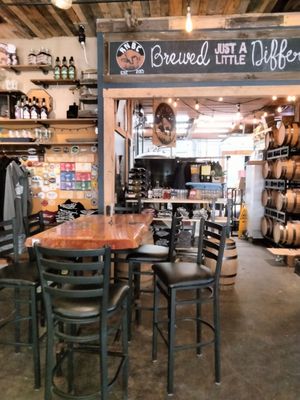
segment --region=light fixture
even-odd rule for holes
[[[277,96],[275,95],[273,95],[272,98],[273,101],[277,100]]]
[[[185,25],[185,29],[187,33],[188,31],[188,33],[192,32],[193,28],[191,12],[190,4],[188,1],[187,9],[186,20]]]
[[[61,9],[67,10],[68,9],[72,6],[72,0],[51,0],[51,4]]]
[[[268,115],[268,113],[266,112],[264,112],[263,116],[265,119]]]
[[[176,109],[177,106],[177,100],[174,100],[173,105]]]
[[[219,97],[218,101],[221,102],[223,101],[223,97]]]
[[[171,104],[172,102],[172,98],[168,98],[168,103]]]
[[[277,112],[280,113],[284,110],[282,108],[280,105],[277,109]]]
[[[200,106],[198,100],[196,100],[195,105],[195,110],[197,110],[198,111]]]

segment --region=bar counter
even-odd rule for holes
[[[32,247],[36,241],[43,246],[48,247],[62,248],[93,249],[107,245],[114,249],[133,249],[138,247],[142,242],[144,235],[152,221],[152,215],[136,214],[116,214],[111,217],[102,215],[96,215],[82,216],[72,221],[68,221],[30,237],[26,239],[25,246]]]

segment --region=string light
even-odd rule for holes
[[[192,33],[193,28],[191,12],[190,4],[188,1],[187,10],[186,19],[185,28],[186,32],[190,33],[191,31]]]
[[[275,95],[273,95],[272,98],[273,101],[277,100],[277,96]]]
[[[218,101],[221,102],[223,101],[223,97],[219,97]]]
[[[240,105],[241,104],[237,104],[237,106],[236,119],[239,120],[241,118]]]
[[[264,111],[263,116],[265,119],[268,115],[268,113],[266,112],[265,113]]]
[[[196,100],[195,106],[195,110],[197,110],[198,111],[200,106],[198,100]]]
[[[168,103],[171,104],[172,102],[172,98],[168,98]]]
[[[280,105],[277,109],[277,112],[280,113],[282,112],[282,108]]]
[[[176,109],[178,102],[177,104],[177,100],[178,99],[174,100],[173,105]]]

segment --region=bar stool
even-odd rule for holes
[[[197,355],[200,355],[203,347],[209,344],[214,344],[215,372],[215,377],[216,383],[220,383],[220,332],[219,309],[219,280],[226,237],[225,227],[209,221],[205,221],[202,217],[200,221],[200,226],[197,257],[196,262],[177,262],[157,263],[152,266],[154,273],[154,298],[152,356],[153,361],[157,361],[157,338],[159,333],[168,347],[168,360],[167,391],[169,395],[173,394],[174,355],[176,351],[193,348],[197,348]],[[176,330],[179,331],[179,322],[188,320],[194,320],[196,327],[196,343],[180,344],[176,344]],[[168,305],[168,331],[167,336],[163,333],[162,325],[167,322],[158,318],[159,298],[160,293],[166,298]],[[176,309],[177,305],[189,305],[189,311],[192,304],[195,304],[196,312],[195,317],[181,318],[176,318]],[[202,303],[210,303],[212,306],[212,321],[207,319],[202,319],[201,307]],[[213,259],[216,263],[216,268],[214,272],[203,264],[203,257]],[[202,327],[204,324],[212,333],[213,338],[210,340],[202,340]],[[192,290],[194,297],[186,299],[186,294]]]
[[[37,303],[39,296],[38,289],[40,285],[38,272],[36,264],[33,260],[19,262],[17,232],[14,220],[0,222],[0,258],[7,259],[8,266],[0,269],[0,290],[9,289],[13,290],[14,296],[11,298],[14,309],[13,317],[8,319],[0,325],[0,329],[4,328],[9,324],[14,324],[14,340],[9,341],[1,341],[1,344],[7,344],[14,345],[16,353],[20,351],[20,346],[32,347],[34,374],[34,385],[35,389],[40,388],[41,384],[40,361],[39,338]],[[22,339],[21,322],[28,321],[28,340]],[[9,261],[11,256],[14,261]]]
[[[153,276],[152,270],[142,271],[140,266],[143,264],[151,264],[159,262],[170,261],[168,262],[174,261],[176,254],[175,249],[178,237],[182,228],[182,215],[176,211],[173,215],[172,219],[169,242],[169,247],[152,244],[145,244],[134,250],[127,256],[127,260],[129,263],[129,269],[128,276],[130,288],[130,304],[132,304],[136,314],[136,320],[139,325],[141,322],[141,317],[142,309],[152,311],[153,307],[141,307],[140,296],[143,293],[153,293],[153,288],[147,289],[141,289],[141,276]],[[129,317],[129,327],[131,327],[132,311],[131,309]],[[130,328],[129,336],[131,339],[131,328]]]
[[[127,315],[129,286],[124,283],[110,284],[110,274],[111,252],[109,247],[93,250],[62,249],[48,248],[36,245],[35,248],[42,287],[46,312],[47,330],[46,368],[45,379],[45,400],[50,400],[54,394],[64,399],[74,399],[87,400],[99,398],[107,400],[109,392],[118,376],[122,374],[123,399],[127,399],[128,375],[128,342],[127,338],[128,324]],[[75,363],[75,356],[78,352],[91,353],[98,356],[100,369],[100,387],[89,393],[78,393],[76,386],[79,380],[77,373],[82,369],[82,361]],[[62,386],[55,381],[55,376],[62,371],[65,364],[67,369],[66,382],[66,387]],[[109,376],[108,359],[110,355],[116,360],[113,377]],[[121,345],[113,351],[108,350],[111,336],[115,348],[116,342],[121,335]],[[54,352],[56,345],[61,349],[59,357],[55,359]]]

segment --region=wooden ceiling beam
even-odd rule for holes
[[[74,32],[73,30],[69,28],[69,24],[67,20],[66,15],[61,16],[61,13],[55,10],[54,7],[48,5],[47,10],[51,16],[56,22],[59,27],[64,35],[69,36],[74,36]]]
[[[1,9],[1,17],[6,20],[5,21],[13,26],[15,31],[20,35],[19,37],[27,38],[31,38],[37,36],[30,26],[28,26],[24,20],[23,15],[25,13],[21,13],[21,18],[17,15],[11,9],[11,7],[7,8],[5,7]],[[2,4],[6,4],[8,2],[0,0],[1,5]]]
[[[149,2],[150,11],[151,17],[160,17],[161,15],[160,5],[160,1],[158,0],[153,0]]]
[[[247,12],[249,5],[250,4],[252,0],[240,0],[240,3],[236,11],[237,14],[243,14]]]
[[[82,24],[84,26],[86,30],[86,34],[89,36],[95,36],[96,34],[96,19],[90,14],[90,10],[86,8],[86,6],[77,5],[73,5],[72,9],[73,9],[75,15],[77,20],[73,20],[73,24],[79,26],[77,25]]]
[[[169,16],[182,16],[183,14],[183,1],[181,0],[169,0]],[[184,14],[186,13],[185,11]]]

